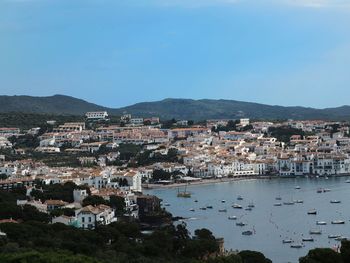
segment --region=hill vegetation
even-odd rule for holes
[[[319,119],[350,120],[350,106],[344,106],[336,108],[318,109],[303,107],[290,107],[276,106],[231,100],[214,100],[204,99],[200,100],[184,99],[165,99],[160,101],[139,103],[129,106],[117,109],[108,108],[84,101],[84,100],[62,95],[55,95],[48,97],[14,96],[0,96],[0,113],[6,113],[15,112],[44,114],[67,115],[82,115],[89,111],[94,111],[107,110],[110,115],[120,115],[126,112],[135,116],[144,117],[158,116],[164,120],[173,119],[186,119],[198,121],[208,119],[236,119],[244,117],[255,119],[268,119],[272,120],[289,119]]]

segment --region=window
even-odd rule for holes
[[[83,216],[82,218],[82,222],[84,223],[85,222],[85,218]]]
[[[89,222],[91,222],[91,217],[89,217]]]

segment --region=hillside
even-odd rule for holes
[[[166,99],[154,102],[144,102],[117,109],[113,109],[90,103],[80,99],[62,95],[55,95],[48,97],[16,96],[0,96],[0,113],[15,112],[68,115],[82,115],[88,111],[107,110],[112,115],[120,115],[125,112],[130,113],[135,116],[147,117],[154,116],[158,116],[163,119],[186,119],[199,120],[223,118],[238,118],[247,117],[257,119],[321,119],[344,120],[350,120],[350,106],[345,106],[334,108],[318,109],[303,107],[290,107],[276,106],[231,100],[213,100],[205,99],[201,100],[181,99]]]
[[[85,114],[87,111],[102,110],[107,108],[91,103],[89,103],[83,100],[67,96],[61,95],[55,95],[53,96],[45,97],[23,96],[0,96],[0,112],[15,112],[34,113],[49,114],[80,115]]]
[[[119,112],[127,112],[139,116],[152,116],[156,115],[162,118],[167,119],[173,118],[178,119],[192,119],[194,120],[237,118],[247,117],[257,119],[337,119],[350,119],[350,106],[345,106],[337,108],[322,109],[318,109],[302,107],[290,107],[276,106],[231,100],[210,100],[206,99],[202,100],[178,99],[166,99],[161,101],[140,103],[119,109]]]

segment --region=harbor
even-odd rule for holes
[[[299,257],[303,256],[311,249],[317,247],[338,248],[341,240],[350,237],[350,212],[348,208],[350,197],[350,184],[346,183],[348,178],[344,177],[314,178],[284,178],[271,180],[267,179],[257,180],[243,180],[201,185],[186,185],[186,192],[191,194],[191,198],[177,198],[178,189],[184,191],[184,186],[177,188],[162,188],[147,190],[146,193],[154,194],[161,198],[163,202],[171,204],[167,209],[175,216],[182,216],[191,232],[198,228],[208,228],[217,236],[224,237],[226,250],[238,250],[251,249],[261,251],[275,262],[281,263],[290,262],[298,262]],[[213,209],[202,209],[209,206]],[[323,189],[322,194],[319,193],[319,189]]]

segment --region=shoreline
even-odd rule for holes
[[[195,181],[186,183],[182,183],[160,184],[151,184],[153,183],[146,184],[142,184],[142,188],[145,190],[162,189],[170,189],[174,188],[195,186],[202,185],[207,185],[223,183],[232,182],[246,181],[259,180],[269,180],[280,179],[303,178],[308,178],[305,176],[284,176],[273,175],[269,176],[258,176],[242,177],[226,178],[228,177],[217,179],[219,178],[207,179],[203,179],[199,181]],[[350,177],[350,174],[344,174],[340,175],[339,174],[335,175],[329,175],[329,177],[334,177],[332,178],[341,177]],[[317,177],[313,176],[311,176],[312,179],[324,178],[324,176]]]
[[[187,183],[182,183],[162,184],[144,184],[143,183],[142,188],[146,190],[159,189],[169,189],[188,186],[186,187],[201,185],[208,185],[222,183],[231,182],[242,181],[246,181],[264,179],[273,179],[278,178],[280,177],[272,176],[253,176],[251,177],[242,177],[230,178],[210,179],[203,179],[199,181],[195,181]]]

